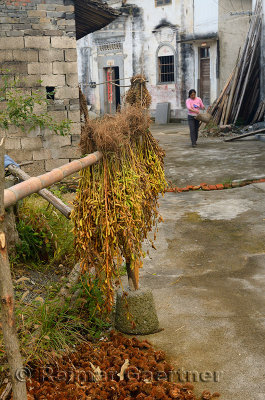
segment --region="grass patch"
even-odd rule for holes
[[[58,294],[60,288],[58,284],[56,293],[54,290],[47,294],[47,298],[37,297],[29,304],[24,304],[17,300],[16,311],[17,326],[22,353],[26,363],[34,363],[47,360],[51,354],[56,354],[67,351],[73,348],[78,344],[93,339],[98,339],[110,326],[109,317],[100,310],[104,303],[102,294],[98,287],[96,280],[91,281],[85,274],[79,283],[73,288],[70,296],[66,300],[61,302],[61,298]],[[3,342],[2,333],[0,333],[0,354],[4,357],[5,354]],[[2,363],[2,371],[7,368],[6,360]]]
[[[16,247],[16,255],[11,260],[12,264],[27,263],[28,266],[35,268],[43,266],[56,266],[62,263],[66,266],[74,264],[74,256],[73,235],[72,230],[73,226],[71,221],[64,217],[60,212],[50,205],[38,195],[33,195],[23,200],[19,207],[17,228],[21,242]]]

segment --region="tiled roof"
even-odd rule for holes
[[[113,8],[109,7],[107,3],[100,0],[75,0],[75,8],[76,30],[76,38],[79,39],[88,34],[104,27],[110,23],[120,15],[120,12]]]

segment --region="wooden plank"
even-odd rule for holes
[[[70,218],[71,208],[66,205],[56,196],[52,193],[46,189],[42,189],[37,193],[46,200],[62,213],[65,217],[69,219]],[[25,181],[31,178],[27,173],[23,171],[19,168],[12,164],[8,166],[8,168],[9,172],[13,175],[19,178],[24,181]]]

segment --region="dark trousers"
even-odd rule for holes
[[[188,115],[188,122],[190,130],[190,136],[192,144],[193,145],[195,145],[198,139],[199,123],[200,122],[193,117],[194,116]]]

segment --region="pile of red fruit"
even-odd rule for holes
[[[196,400],[191,383],[181,384],[170,382],[168,378],[173,367],[165,360],[165,354],[161,351],[155,351],[147,341],[140,341],[135,338],[127,338],[120,334],[112,332],[110,338],[96,343],[85,343],[69,354],[54,358],[50,364],[36,368],[31,379],[27,381],[28,395],[28,400],[103,400],[107,399],[116,400],[128,400],[132,399],[141,400],[165,400],[169,399],[190,400]],[[207,400],[218,398],[220,394],[204,391],[200,399]]]
[[[235,181],[230,183],[218,184],[214,185],[210,185],[206,183],[202,183],[199,185],[186,185],[188,186],[182,188],[178,187],[171,187],[166,189],[166,192],[178,192],[178,193],[191,191],[192,190],[202,190],[206,191],[215,190],[220,190],[234,188],[241,187],[249,185],[253,183],[258,183],[265,182],[265,179],[255,179],[253,180]]]

